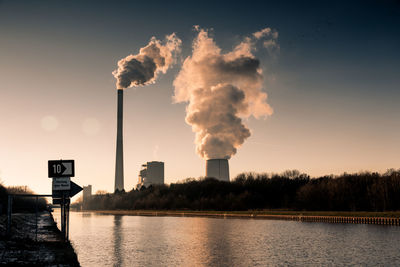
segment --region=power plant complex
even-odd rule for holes
[[[115,177],[115,183],[114,192],[120,191],[124,190],[124,172],[123,149],[123,89],[118,89],[117,92],[118,99],[117,100],[117,129],[116,152]],[[164,162],[152,161],[142,165],[142,170],[140,171],[137,188],[139,188],[143,186],[147,187],[152,184],[164,184]]]
[[[115,183],[114,192],[120,191],[124,190],[124,172],[123,149],[123,89],[117,89],[117,128],[116,151],[115,176]],[[143,164],[139,174],[137,188],[146,187],[152,184],[164,184],[164,162],[154,161]],[[230,181],[228,159],[210,159],[206,161],[206,177],[212,177],[222,181]]]

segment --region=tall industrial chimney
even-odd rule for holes
[[[229,175],[229,167],[228,160],[226,159],[210,159],[206,161],[206,177],[213,177],[219,180],[224,181],[228,181],[230,180]]]
[[[118,191],[124,190],[124,177],[123,154],[123,90],[118,88],[117,93],[118,91],[117,124],[117,134],[116,153],[116,157],[115,180],[115,191],[120,190]]]

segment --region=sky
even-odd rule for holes
[[[174,81],[181,69],[183,60],[192,54],[192,43],[197,34],[193,25],[206,29],[223,52],[229,52],[245,38],[255,32],[268,27],[278,32],[279,53],[271,55],[262,50],[254,52],[260,62],[264,78],[261,90],[269,95],[267,101],[274,113],[264,118],[247,117],[242,120],[252,133],[229,161],[231,179],[243,172],[280,172],[290,169],[297,169],[314,177],[345,172],[372,171],[383,172],[390,168],[399,168],[400,156],[400,86],[400,5],[397,1],[268,1],[4,1],[0,1],[0,179],[4,185],[26,185],[38,193],[51,193],[51,179],[47,177],[47,160],[75,159],[75,176],[72,180],[81,185],[92,184],[94,193],[98,190],[113,191],[115,170],[117,92],[113,73],[119,60],[131,54],[137,54],[153,36],[161,40],[173,32],[182,40],[181,53],[166,74],[160,74],[156,83],[140,87],[124,89],[124,143],[125,189],[130,191],[136,184],[141,164],[154,160],[165,161],[165,183],[173,183],[190,177],[197,178],[205,175],[205,161],[196,154],[194,140],[196,135],[185,121],[187,103],[174,103]]]

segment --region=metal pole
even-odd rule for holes
[[[35,224],[36,226],[35,237],[37,243],[38,226],[38,198],[36,195],[35,212]]]
[[[67,214],[66,227],[67,225],[66,230],[66,240],[70,239],[69,238],[69,215],[70,205],[69,200],[66,207],[67,207]]]
[[[12,195],[8,195],[8,201],[7,218],[7,234],[9,237],[11,229],[12,209]]]
[[[61,200],[60,206],[61,210],[61,233],[63,233],[63,206],[62,197]]]
[[[62,197],[61,208],[62,218],[61,216],[62,221],[61,225],[62,233],[64,241],[65,241],[65,197],[63,193]]]

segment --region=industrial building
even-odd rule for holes
[[[92,195],[92,185],[87,185],[89,186],[83,186],[83,196],[82,205],[83,209],[86,209],[87,207],[88,201],[91,199]]]
[[[206,177],[210,177],[215,178],[218,180],[225,181],[230,181],[229,170],[229,166],[228,159],[210,159],[206,161]]]
[[[164,184],[164,162],[154,161],[150,161],[152,162],[146,162],[148,163],[142,165],[142,169],[140,170],[138,180],[137,189],[139,189],[144,186],[147,187],[153,184]]]

